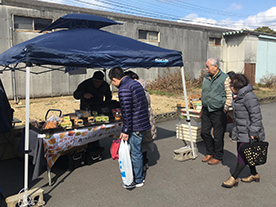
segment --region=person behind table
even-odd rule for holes
[[[233,110],[234,114],[233,123],[232,136],[232,140],[237,141],[237,163],[236,168],[234,172],[229,178],[229,179],[223,182],[222,185],[224,187],[230,188],[238,185],[238,177],[245,167],[247,163],[244,156],[242,155],[241,148],[242,145],[250,142],[250,139],[255,139],[264,140],[265,138],[264,128],[262,122],[262,116],[259,102],[257,96],[254,94],[252,85],[249,82],[245,75],[239,73],[232,76],[230,84],[233,95]],[[242,178],[241,181],[246,182],[250,182],[254,181],[259,182],[260,176],[257,172],[255,166],[249,166],[250,170],[250,175],[246,178]]]
[[[201,100],[202,102],[201,132],[201,136],[204,141],[206,149],[206,156],[202,160],[202,162],[208,162],[209,165],[213,165],[221,163],[223,159],[224,137],[224,133],[226,129],[227,121],[227,111],[231,105],[232,99],[232,93],[230,87],[230,80],[229,76],[220,70],[219,65],[219,60],[216,58],[209,58],[206,63],[206,70],[208,74],[203,79]],[[213,127],[213,137],[211,134],[211,130]]]
[[[75,99],[80,99],[80,109],[82,110],[91,109],[90,106],[94,104],[98,104],[103,102],[104,101],[111,101],[112,98],[112,94],[109,86],[107,82],[105,81],[104,80],[104,76],[103,72],[99,71],[96,71],[91,78],[88,79],[79,84],[77,88],[74,92],[73,95]]]
[[[153,141],[157,136],[157,132],[156,125],[154,117],[152,108],[151,107],[151,101],[147,86],[147,82],[139,77],[137,74],[132,71],[126,71],[125,74],[126,75],[133,79],[137,81],[141,84],[144,89],[145,93],[148,103],[148,109],[151,127],[151,129],[146,139],[143,139],[142,147],[143,157],[144,173],[148,168],[148,163],[147,152],[149,151],[153,151],[154,149]]]
[[[96,71],[91,78],[88,79],[79,84],[77,88],[74,92],[73,95],[75,99],[80,99],[80,109],[83,110],[90,110],[93,108],[92,104],[99,104],[105,102],[111,101],[112,97],[112,94],[110,88],[108,84],[104,79],[104,74],[100,71]],[[100,153],[105,149],[102,147],[100,147],[100,143],[99,140],[93,142],[88,144],[88,148],[91,150],[90,155],[94,161],[96,159],[101,160],[101,158]]]
[[[121,107],[122,116],[123,122],[123,127],[120,136],[122,140],[127,141],[130,145],[130,151],[131,159],[133,170],[133,181],[130,185],[126,185],[122,182],[122,187],[128,189],[137,187],[141,187],[144,185],[143,162],[143,156],[141,148],[144,132],[151,128],[148,112],[148,105],[144,90],[141,84],[125,75],[123,70],[119,67],[115,67],[110,70],[108,75],[110,79],[112,84],[119,89],[118,94]]]

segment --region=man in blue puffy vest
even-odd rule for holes
[[[123,120],[123,127],[120,136],[123,140],[127,141],[130,145],[130,153],[133,170],[134,181],[129,185],[122,184],[122,187],[126,188],[130,188],[141,187],[144,185],[143,162],[143,156],[141,148],[142,141],[144,132],[151,128],[148,112],[148,105],[144,90],[140,83],[132,79],[125,75],[123,70],[119,67],[115,67],[110,70],[108,75],[110,79],[112,84],[119,89],[118,94],[121,107],[121,111]]]
[[[204,77],[202,87],[202,93],[201,97],[202,105],[201,132],[201,136],[204,141],[206,149],[206,156],[202,160],[202,162],[208,162],[208,164],[213,165],[221,163],[223,159],[224,135],[227,123],[227,112],[232,102],[232,93],[230,87],[230,79],[227,74],[221,71],[219,67],[219,60],[216,58],[209,58],[206,63],[206,70],[208,74]],[[213,128],[213,137],[210,133]]]

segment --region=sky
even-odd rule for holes
[[[240,30],[241,29],[246,29],[253,30],[259,27],[267,26],[276,31],[276,0],[200,0],[40,0],[55,3],[94,9],[113,12],[145,17],[173,21],[202,25]]]

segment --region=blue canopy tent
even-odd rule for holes
[[[94,68],[111,68],[115,66],[119,66],[123,68],[140,68],[163,67],[173,67],[177,66],[181,67],[184,95],[186,106],[188,106],[185,83],[183,62],[181,52],[173,50],[166,49],[151,45],[126,37],[100,30],[91,28],[77,28],[75,29],[65,30],[43,34],[34,38],[14,46],[1,54],[0,55],[0,64],[6,68],[11,64],[26,63],[26,107],[25,148],[26,153],[29,149],[29,115],[30,73],[32,65],[51,65],[72,66]],[[25,193],[28,189],[28,153],[25,154],[25,180],[24,185]],[[187,109],[187,122],[189,126],[193,156],[195,158],[189,115],[189,111]],[[27,202],[27,195],[26,192],[23,201]]]
[[[101,30],[89,28],[79,28],[77,29],[65,30],[44,34],[14,46],[0,55],[0,64],[5,65],[29,62],[38,65],[54,65],[73,66],[93,68],[95,67],[106,68],[110,68],[115,66],[119,66],[123,68],[141,68],[162,67],[183,66],[182,57],[181,52],[162,48],[144,43],[130,38],[118,35]]]
[[[47,26],[47,27],[40,31],[40,33],[44,31],[60,28],[66,28],[70,29],[79,28],[92,28],[99,29],[106,26],[118,24],[122,24],[109,19],[104,17],[88,14],[72,13],[66,15],[61,17],[51,24]]]

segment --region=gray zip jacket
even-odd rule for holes
[[[248,85],[240,89],[238,93],[236,98],[233,98],[233,112],[234,116],[233,119],[232,140],[239,142],[243,142],[248,143],[250,140],[250,136],[258,136],[260,141],[265,139],[264,128],[262,122],[262,118],[260,106],[257,96],[253,93],[253,89],[252,85],[248,84]]]

